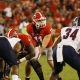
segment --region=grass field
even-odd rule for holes
[[[60,74],[62,78],[62,80],[78,80],[77,72],[69,66],[66,64],[66,66],[64,66],[63,70]],[[46,58],[46,56],[44,54],[40,59],[40,63],[42,64],[42,68],[44,73],[45,80],[48,80],[51,72],[52,72],[50,68],[47,63]],[[21,80],[25,80],[25,76],[24,72],[25,62],[20,64],[20,69],[19,67],[20,71],[19,69],[20,73],[19,71],[19,78],[20,76]],[[31,79],[29,80],[39,80],[36,74],[32,68]]]

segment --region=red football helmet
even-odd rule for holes
[[[46,26],[46,17],[44,16],[45,15],[40,12],[37,12],[33,15],[32,19],[37,29],[42,28]]]
[[[10,30],[6,33],[6,37],[9,37],[7,38],[15,36],[18,37],[18,34],[17,36],[18,31],[13,28],[12,29],[8,29]]]

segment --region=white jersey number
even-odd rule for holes
[[[42,43],[42,36],[37,37],[36,35],[35,37],[33,38],[37,41]]]

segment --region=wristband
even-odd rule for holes
[[[21,58],[20,61],[21,62],[27,61],[26,60],[25,56],[24,58]]]

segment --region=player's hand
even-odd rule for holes
[[[20,55],[27,55],[28,53],[28,52],[24,50],[25,51],[20,51]]]
[[[21,63],[19,59],[17,62],[19,65]]]
[[[20,59],[16,62],[19,64],[25,61],[26,61],[26,57],[24,57]]]

